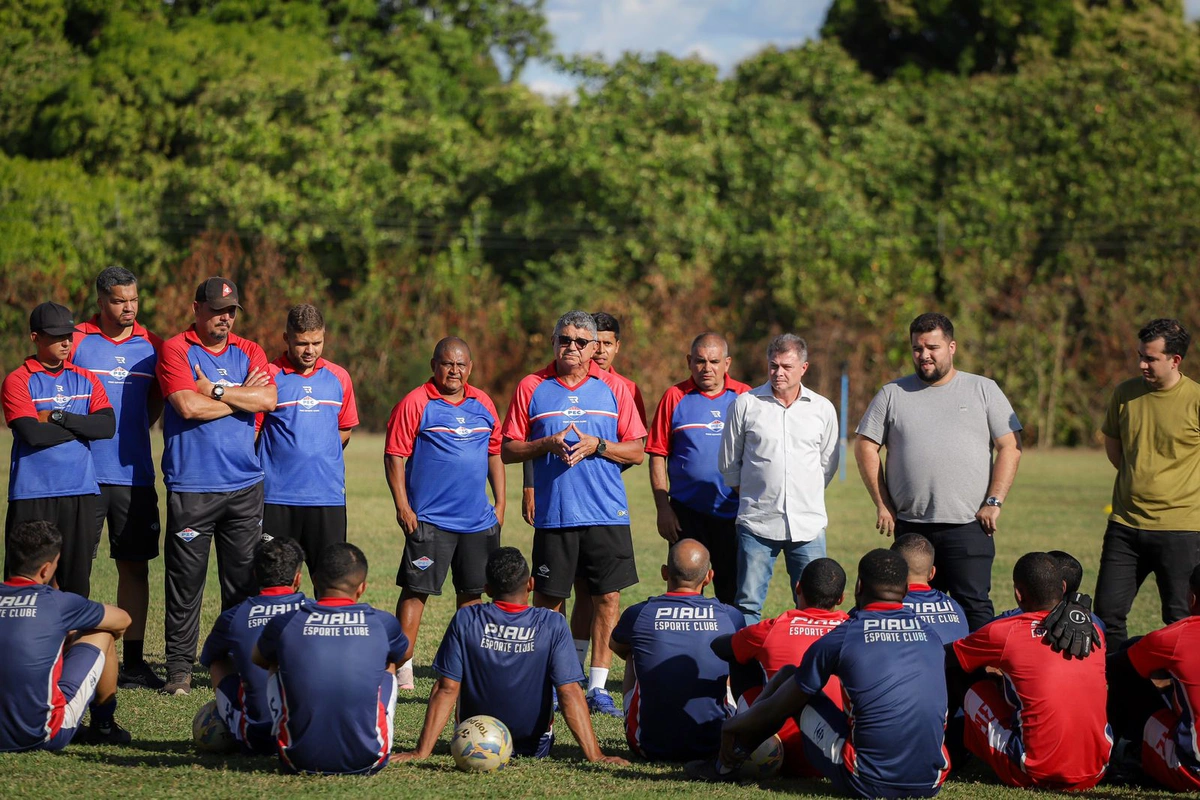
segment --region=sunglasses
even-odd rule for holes
[[[568,348],[573,345],[579,350],[583,350],[596,340],[581,338],[575,338],[559,334],[556,338],[558,347]]]

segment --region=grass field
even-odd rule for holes
[[[562,721],[552,759],[514,763],[504,773],[476,777],[455,771],[445,745],[426,763],[395,765],[372,778],[305,778],[278,774],[275,759],[199,756],[191,748],[190,722],[196,710],[213,697],[206,673],[197,669],[193,694],[182,699],[135,691],[121,692],[118,720],[134,734],[135,744],[126,748],[71,746],[63,754],[0,755],[0,797],[184,797],[188,798],[337,796],[408,797],[679,797],[684,796],[747,797],[782,791],[801,796],[827,796],[828,783],[778,780],[738,786],[707,787],[683,781],[679,767],[636,764],[627,768],[595,767],[585,762]],[[1012,607],[1011,569],[1018,556],[1029,550],[1067,549],[1085,564],[1084,590],[1090,591],[1094,584],[1113,472],[1100,451],[1027,452],[1000,522],[992,594],[997,609]],[[392,612],[398,594],[393,582],[402,544],[382,470],[383,439],[378,436],[355,436],[347,454],[350,539],[364,549],[372,567],[365,601]],[[853,582],[857,559],[868,549],[889,544],[873,530],[874,510],[850,463],[846,482],[834,481],[826,494],[830,515],[829,554],[843,563]],[[400,698],[395,721],[396,750],[414,747],[433,680],[428,667],[453,608],[453,595],[431,599],[417,650],[417,690]],[[624,606],[664,591],[657,572],[665,551],[656,530],[645,465],[626,472],[639,570],[644,582],[623,594]],[[969,766],[948,781],[941,798],[1022,797],[996,784],[978,765]],[[147,660],[162,667],[162,561],[152,564],[152,606],[146,644]],[[505,541],[529,553],[533,531],[519,518],[519,470],[510,469]],[[1141,633],[1159,626],[1157,594],[1149,584],[1140,594],[1131,618],[1131,633]],[[94,598],[111,603],[115,597],[115,571],[103,543],[93,574]],[[602,746],[607,753],[628,755],[619,720],[595,719]],[[780,562],[763,615],[780,613],[789,605],[785,573]],[[220,608],[212,559],[202,626],[205,634]],[[1152,792],[1103,787],[1092,794],[1107,797],[1160,796]],[[608,685],[618,697],[623,663],[617,659]]]

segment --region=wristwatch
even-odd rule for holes
[[[54,409],[49,416],[49,421],[55,424],[62,425],[64,420],[64,412],[60,409]]]
[[[598,444],[595,451],[596,455],[602,456],[606,453],[607,449],[607,443],[602,438],[598,440]]]
[[[224,397],[225,393],[225,387],[221,385],[214,385],[211,393],[212,399],[216,400],[220,400]]]
[[[997,497],[993,496],[988,496],[985,501],[985,505],[998,508],[1002,507],[1002,502]]]

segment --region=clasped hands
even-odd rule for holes
[[[573,422],[558,433],[547,438],[547,451],[560,458],[568,467],[572,467],[596,452],[600,442],[600,438],[582,433]],[[574,443],[567,443],[566,438],[571,431],[580,439]]]

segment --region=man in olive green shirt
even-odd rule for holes
[[[1126,619],[1140,585],[1150,573],[1154,573],[1161,598],[1163,624],[1170,624],[1188,616],[1189,575],[1200,561],[1200,385],[1179,371],[1191,338],[1185,329],[1174,319],[1154,319],[1138,332],[1140,377],[1123,382],[1114,391],[1102,429],[1107,456],[1117,470],[1111,513],[1105,534],[1095,595],[1096,612],[1107,628],[1107,648],[1114,652],[1127,638]]]

